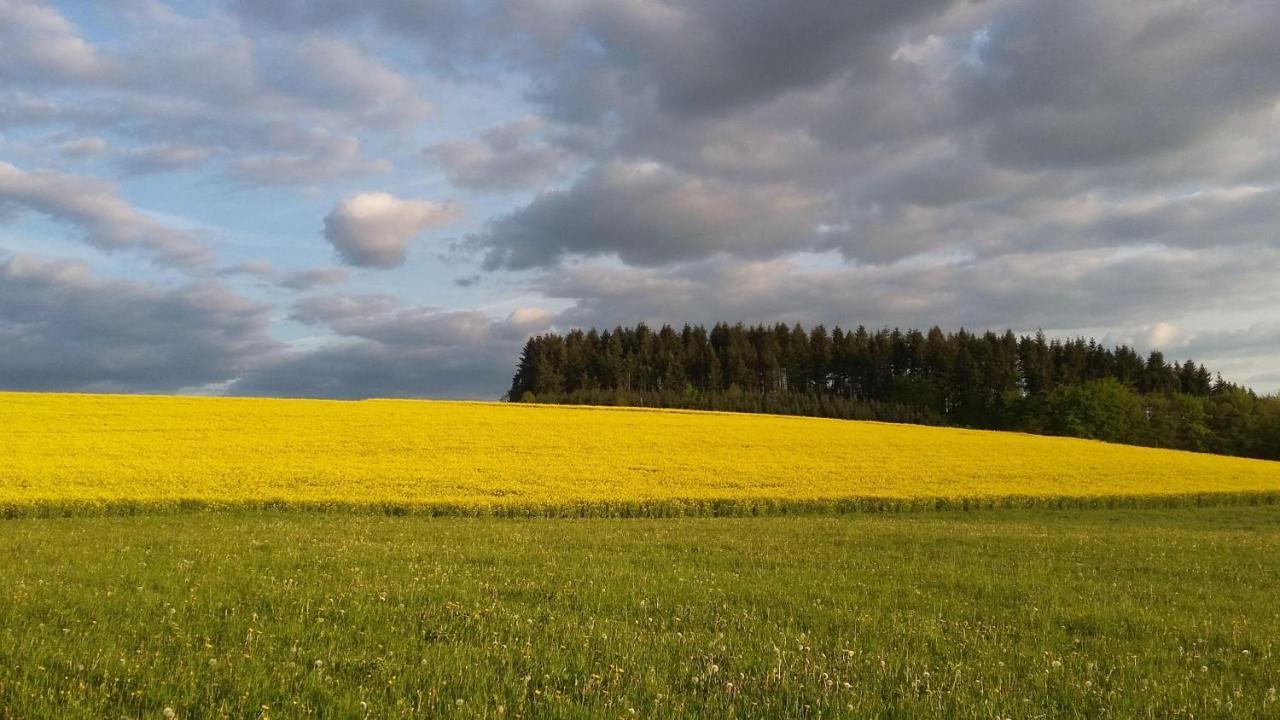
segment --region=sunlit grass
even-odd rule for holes
[[[1280,664],[1280,507],[1233,507],[734,518],[540,520],[401,517],[250,511],[153,516],[20,519],[0,523],[0,717],[158,718],[167,706],[179,717],[410,717],[852,717],[1275,717]]]

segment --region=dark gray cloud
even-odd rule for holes
[[[443,353],[362,342],[347,341],[330,344],[316,350],[294,353],[286,359],[257,368],[245,374],[227,389],[231,394],[279,397],[315,397],[357,399],[382,397],[393,398],[418,398],[437,397],[497,400],[510,384],[513,367],[511,361],[493,352],[518,352],[518,347],[473,348],[466,352]]]
[[[1125,163],[1153,154],[1176,152],[1216,131],[1230,115],[1269,109],[1280,92],[1280,12],[1266,0],[1225,3],[1115,3],[1093,0],[1083,3],[1032,2],[1016,4],[994,18],[977,53],[979,61],[956,83],[966,114],[983,122],[990,157],[998,163],[1031,168]]]
[[[227,382],[249,367],[280,351],[284,345],[269,336],[270,308],[234,294],[218,283],[204,282],[173,288],[95,277],[82,263],[44,260],[20,254],[0,262],[0,346],[0,388],[34,390],[116,390],[165,392]]]
[[[849,260],[882,263],[919,253],[963,251],[987,254],[1157,243],[1188,247],[1262,242],[1279,227],[1269,194],[1280,181],[1280,149],[1265,139],[1280,131],[1280,11],[1270,2],[1176,4],[1156,2],[1075,4],[1030,2],[791,5],[743,10],[735,4],[525,3],[516,15],[544,45],[534,97],[564,129],[560,141],[598,162],[570,190],[543,194],[526,207],[494,221],[470,242],[491,269],[549,266],[573,256],[614,255],[629,263],[653,264],[721,254],[777,258],[800,249],[837,249]],[[709,188],[739,209],[739,222],[723,220],[713,200],[694,210],[679,204],[690,188]],[[650,167],[671,196],[620,175],[624,167]],[[760,201],[783,183],[800,202],[762,208]],[[794,31],[806,42],[786,41]]]
[[[516,311],[496,321],[477,311],[449,311],[403,304],[388,296],[326,295],[303,297],[294,308],[292,319],[318,331],[324,340],[306,347],[286,345],[269,335],[273,310],[208,281],[171,288],[94,276],[85,264],[19,255],[0,261],[0,341],[7,351],[0,355],[0,389],[155,392],[214,391],[279,396],[372,397],[448,396],[496,399],[510,378],[513,360],[526,336],[549,329],[553,314],[533,308]],[[273,275],[272,270],[257,263],[227,268],[223,274]],[[330,269],[282,275],[281,283],[301,278],[330,282]]]
[[[404,306],[390,296],[329,295],[305,297],[298,302],[292,315],[298,322],[331,332],[336,337],[316,348],[289,353],[248,372],[230,388],[235,393],[269,395],[342,397],[346,398],[450,396],[496,399],[510,381],[514,359],[527,336],[548,329],[553,315],[537,309],[517,310],[498,322],[477,311],[445,311],[428,307]]]
[[[888,58],[911,22],[939,13],[952,4],[951,0],[873,0],[855,3],[808,0],[786,3],[741,3],[730,0],[707,0],[683,3],[601,2],[571,3],[542,3],[535,1],[518,3],[512,14],[524,21],[524,29],[541,35],[561,57],[563,74],[550,77],[542,92],[572,116],[602,115],[612,110],[618,95],[650,96],[663,111],[682,116],[715,115],[774,98],[800,88],[812,87],[853,70],[872,72]]]
[[[523,269],[550,266],[571,255],[588,256],[614,253],[630,264],[651,265],[729,251],[745,254],[774,254],[785,249],[807,249],[815,232],[808,224],[821,200],[793,187],[735,184],[683,174],[653,163],[613,162],[598,168],[567,189],[543,193],[524,209],[489,222],[483,232],[468,237],[466,245],[483,252],[486,268]]]

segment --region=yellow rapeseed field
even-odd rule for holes
[[[1280,495],[1280,463],[1017,434],[779,416],[486,403],[382,400],[355,402],[263,399],[0,393],[0,507],[6,514],[215,506],[379,507],[396,510],[450,513],[583,514],[755,512],[795,509],[1036,502],[1159,501],[1177,496],[1274,498]]]

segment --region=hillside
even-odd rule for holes
[[[0,393],[0,506],[10,515],[224,506],[349,507],[446,514],[619,515],[715,514],[1008,504],[1137,504],[1172,501],[1273,500],[1280,495],[1280,463],[1008,433],[777,416],[489,403],[418,401],[335,401]]]

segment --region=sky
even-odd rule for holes
[[[233,0],[222,2],[0,0],[0,389],[337,397],[499,397],[527,336],[576,327],[729,321],[1016,331],[1090,337],[1196,360],[1263,393],[1280,389],[1280,11],[1275,0],[791,0],[787,2],[619,0]]]

